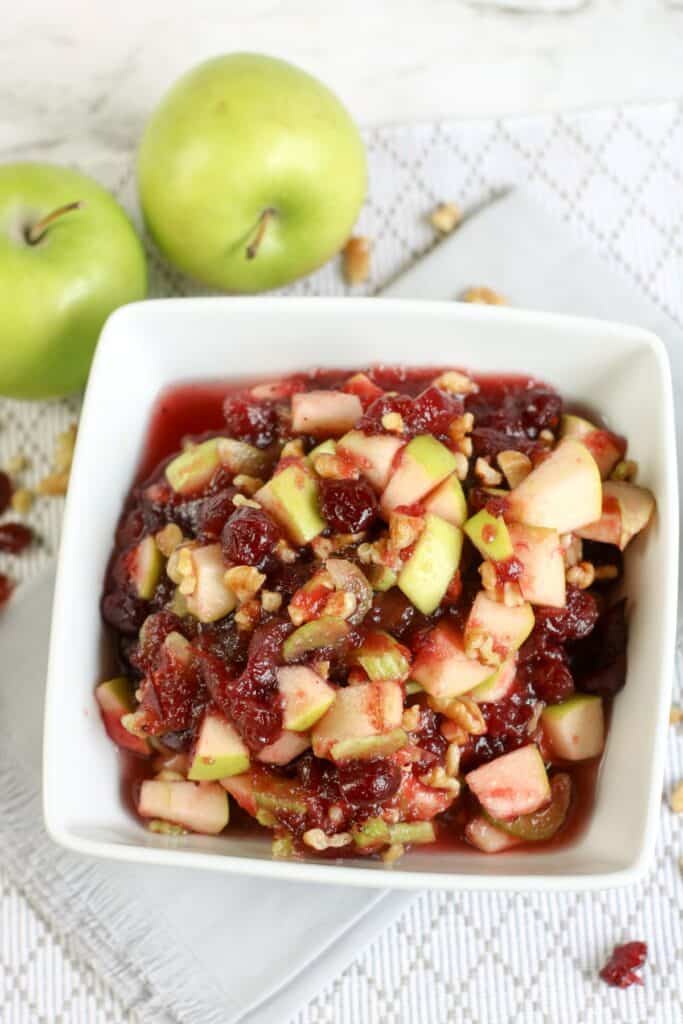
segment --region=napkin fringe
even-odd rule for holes
[[[226,1016],[225,994],[217,992],[201,1002],[188,998],[184,983],[190,965],[168,957],[168,941],[136,909],[134,898],[122,898],[102,884],[93,862],[78,858],[51,842],[36,841],[35,824],[42,816],[40,800],[30,793],[13,765],[0,764],[0,789],[3,807],[0,823],[3,863],[13,884],[22,891],[50,930],[57,933],[75,958],[87,962],[108,985],[128,1012],[134,1011],[140,1024],[223,1024]],[[144,971],[133,955],[122,956],[123,949],[131,951],[144,949]]]

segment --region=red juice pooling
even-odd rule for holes
[[[627,629],[624,604],[611,604],[609,589],[622,573],[621,551],[599,540],[603,482],[626,445],[600,426],[600,469],[587,443],[575,440],[576,417],[566,418],[558,392],[523,376],[469,377],[442,369],[377,366],[358,371],[319,370],[270,381],[193,383],[170,388],[157,400],[134,486],[125,504],[104,585],[101,612],[112,633],[124,684],[98,689],[109,733],[135,762],[124,786],[139,815],[157,828],[219,833],[228,825],[228,800],[245,818],[271,830],[278,855],[373,856],[389,851],[392,858],[409,844],[446,844],[492,852],[554,848],[576,839],[590,814],[611,701],[625,682]],[[494,472],[501,451],[518,452],[531,459],[529,484],[488,486],[476,460],[483,457]],[[612,520],[626,500],[635,532],[646,525],[654,500],[640,488],[627,489],[605,505]],[[591,565],[610,567],[589,590],[571,584],[571,568],[590,555]],[[462,526],[483,507],[500,522],[463,535]],[[572,502],[552,498],[570,482]],[[599,429],[580,419],[584,437]]]

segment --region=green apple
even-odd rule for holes
[[[455,470],[456,463],[455,456],[448,448],[431,435],[420,435],[411,440],[402,451],[398,465],[393,471],[381,497],[381,509],[385,516],[398,507],[407,506],[419,501],[423,498]]]
[[[457,527],[435,515],[428,514],[425,518],[425,525],[412,553],[404,565],[398,577],[398,586],[408,599],[425,615],[430,615],[436,610],[444,596],[460,563],[463,538],[461,530]]]
[[[485,812],[497,821],[514,819],[521,815],[530,814],[548,803],[551,798],[551,788],[543,760],[536,745],[530,744],[498,757],[464,776],[467,785],[480,802]]]
[[[350,234],[366,193],[366,160],[361,136],[345,108],[325,86],[303,71],[283,61],[256,54],[236,53],[213,58],[188,72],[165,97],[147,125],[138,156],[138,180],[142,209],[150,232],[164,255],[184,272],[213,287],[234,292],[256,292],[279,287],[318,268],[340,249]]]
[[[360,759],[391,754],[406,743],[406,734],[401,727],[403,708],[403,692],[400,684],[395,681],[384,680],[340,688],[334,702],[325,715],[313,726],[312,735],[313,750],[316,756],[335,760]]]
[[[484,507],[466,522],[463,527],[464,531],[483,557],[493,561],[502,561],[510,558],[513,554],[513,547],[508,529],[502,517],[494,517]]]
[[[304,545],[312,540],[325,529],[326,524],[320,512],[317,481],[304,462],[292,464],[274,475],[262,488],[258,490],[254,497],[285,530],[297,545]]]
[[[110,194],[92,180],[67,168],[35,163],[17,163],[0,166],[0,270],[4,296],[2,338],[0,345],[0,393],[11,397],[33,399],[61,396],[79,390],[85,383],[98,336],[108,315],[119,306],[146,297],[147,273],[143,249],[128,218]]]
[[[233,724],[222,715],[215,712],[208,712],[202,722],[192,754],[192,761],[187,779],[194,781],[212,781],[235,775],[240,775],[249,769],[250,761],[249,752]]]

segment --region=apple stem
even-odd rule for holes
[[[255,259],[271,218],[277,215],[277,211],[273,208],[265,208],[261,214],[256,229],[256,233],[252,241],[246,248],[246,256],[248,260]]]
[[[75,201],[57,208],[43,218],[31,227],[27,228],[25,233],[26,239],[29,244],[34,245],[41,241],[49,225],[64,214],[76,210],[81,209],[84,205],[83,201]]]

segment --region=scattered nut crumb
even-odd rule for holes
[[[502,475],[490,465],[488,459],[480,456],[476,459],[474,472],[480,481],[487,486],[498,487],[503,481]]]
[[[77,434],[77,423],[72,423],[66,430],[57,436],[54,454],[54,469],[59,472],[68,471],[71,467]]]
[[[266,576],[251,566],[241,565],[228,569],[224,574],[224,580],[227,586],[232,590],[241,605],[251,600],[265,582]]]
[[[343,263],[344,273],[347,283],[351,285],[361,284],[368,279],[370,271],[370,257],[371,243],[368,237],[362,236],[354,236],[349,239],[343,251]]]
[[[257,509],[261,508],[260,503],[250,498],[248,498],[239,493],[233,496],[232,502],[235,507],[249,507]]]
[[[5,467],[7,472],[10,476],[14,476],[22,472],[29,467],[30,463],[27,457],[21,453],[17,453],[9,459]]]
[[[291,548],[285,540],[281,539],[276,543],[274,551],[277,558],[285,564],[291,564],[296,561],[297,556],[295,550]]]
[[[438,205],[432,212],[429,219],[432,226],[439,232],[444,235],[451,233],[459,224],[462,219],[462,213],[458,205],[452,202],[445,202]]]
[[[669,720],[670,724],[675,725],[680,724],[683,720],[683,708],[676,705],[672,705],[670,712]]]
[[[33,491],[28,488],[20,488],[12,493],[11,502],[12,509],[19,515],[26,515],[30,510],[34,502],[35,495]]]
[[[496,569],[494,563],[489,560],[484,560],[479,567],[479,572],[482,582],[483,588],[488,591],[497,591],[498,579]]]
[[[470,378],[461,372],[452,370],[454,371],[447,371],[435,379],[434,386],[442,390],[455,394],[469,394],[479,392],[479,386]]]
[[[595,570],[593,564],[587,561],[583,561],[568,569],[566,573],[567,582],[581,589],[587,589],[593,584],[595,577]]]
[[[274,591],[262,590],[261,595],[261,603],[263,610],[270,613],[278,611],[282,604],[282,594]]]
[[[635,479],[638,471],[638,463],[633,460],[620,460],[615,466],[610,475],[610,479],[617,481],[631,481]]]
[[[382,426],[385,430],[399,434],[403,432],[404,428],[404,422],[402,416],[396,412],[388,412],[382,416],[381,421]]]
[[[670,801],[671,810],[677,814],[683,813],[683,782],[679,782],[671,794]]]
[[[507,305],[507,301],[503,296],[486,286],[474,286],[465,290],[460,297],[460,301],[468,303],[499,305]]]
[[[311,547],[316,557],[317,558],[323,561],[334,552],[334,542],[329,538],[318,536],[311,543]]]

